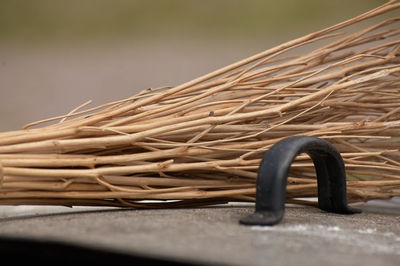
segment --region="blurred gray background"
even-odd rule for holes
[[[30,122],[67,113],[88,100],[93,100],[92,106],[128,97],[145,88],[176,85],[283,42],[352,17],[386,2],[375,0],[345,0],[329,1],[307,0],[298,1],[294,0],[267,1],[263,0],[205,0],[201,1],[187,0],[113,0],[80,1],[24,0],[0,0],[0,132],[17,129]]]

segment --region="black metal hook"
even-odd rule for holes
[[[333,145],[326,141],[315,137],[303,136],[296,136],[283,139],[271,147],[266,153],[260,165],[258,172],[255,213],[240,220],[240,223],[248,225],[273,225],[281,221],[283,217],[285,205],[287,178],[290,167],[296,156],[303,152],[308,154],[311,158],[316,169],[318,189],[318,202],[319,208],[325,211],[343,214],[353,214],[361,211],[347,206],[346,191],[346,174],[343,160],[340,154]]]

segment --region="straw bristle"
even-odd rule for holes
[[[340,24],[283,44],[176,87],[147,90],[127,99],[82,111],[78,107],[67,115],[31,124],[23,130],[0,133],[0,204],[34,204],[101,205],[145,207],[190,206],[194,204],[208,204],[230,201],[254,201],[258,166],[264,153],[275,143],[283,138],[296,135],[316,136],[328,140],[341,152],[346,165],[349,201],[362,201],[400,196],[400,18],[392,18],[352,33],[337,32],[359,22],[400,7],[397,1],[391,2]],[[296,202],[296,198],[317,196],[317,186],[313,165],[308,156],[298,156],[292,167],[287,188],[288,201]],[[59,123],[37,128],[41,123],[62,119]],[[304,52],[307,45],[318,47],[308,52]],[[151,203],[143,200],[160,200]]]

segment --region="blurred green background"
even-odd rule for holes
[[[3,41],[63,41],[67,40],[81,41],[118,38],[150,37],[156,35],[165,34],[193,36],[204,35],[215,37],[250,37],[256,35],[272,34],[281,36],[308,29],[316,30],[360,13],[376,6],[385,1],[369,0],[338,0],[334,1],[308,0],[281,0],[277,1],[255,0],[161,0],[157,1],[147,0],[91,0],[82,1],[73,0],[65,1],[43,0],[13,0],[0,2],[0,36]]]
[[[21,0],[0,1],[0,131],[17,129],[29,122],[66,113],[91,98],[95,105],[127,97],[145,88],[179,84],[233,62],[288,40],[350,18],[386,2],[377,0],[329,1],[305,0],[301,1],[291,0],[270,1],[254,0],[205,0],[201,1],[187,0],[114,0],[81,1]]]

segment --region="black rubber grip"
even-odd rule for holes
[[[318,187],[318,202],[319,208],[325,211],[343,214],[353,214],[361,211],[347,206],[346,191],[346,176],[344,163],[340,154],[333,145],[326,141],[319,138],[307,136],[295,136],[283,139],[274,145],[266,152],[258,170],[258,174],[256,196],[256,208],[255,213],[240,220],[240,223],[248,225],[273,225],[280,222],[283,218],[285,205],[287,178],[290,167],[295,158],[301,153],[307,153],[311,158],[314,164],[316,171]]]

